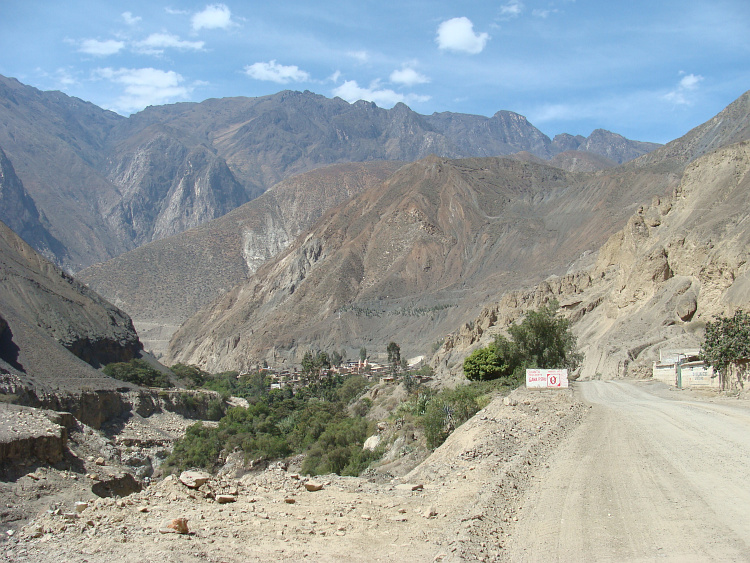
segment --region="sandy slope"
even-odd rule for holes
[[[669,391],[656,384],[592,381],[578,384],[582,398],[592,404],[591,414],[550,461],[549,471],[530,489],[507,559],[511,561],[750,561],[750,409],[745,401],[718,399],[710,401],[679,391]]]

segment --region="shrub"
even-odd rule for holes
[[[173,387],[167,375],[155,369],[145,361],[141,359],[134,359],[127,362],[110,363],[103,368],[103,372],[107,375],[116,379],[142,386],[155,387]]]

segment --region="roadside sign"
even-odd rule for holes
[[[568,376],[567,369],[526,369],[526,388],[568,388]]]

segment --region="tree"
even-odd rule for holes
[[[558,314],[559,305],[556,301],[552,301],[538,311],[529,311],[521,324],[511,326],[508,331],[514,343],[517,347],[517,353],[525,367],[534,368],[562,368],[575,369],[583,358],[577,351],[576,337],[569,330],[570,321]]]
[[[361,362],[364,362],[366,360],[367,356],[367,351],[365,347],[361,347],[359,353],[359,358]]]
[[[173,387],[167,374],[158,371],[142,359],[134,359],[127,362],[110,363],[103,368],[103,372],[107,375],[116,379],[136,384],[141,386],[160,387]]]
[[[331,364],[334,366],[340,366],[343,360],[343,354],[336,351],[334,351],[331,355]]]
[[[194,365],[186,365],[181,363],[177,363],[170,368],[175,375],[180,379],[188,381],[191,387],[200,387],[204,385],[209,374],[198,367]]]
[[[484,348],[477,349],[465,358],[463,365],[464,373],[469,380],[476,381],[480,381],[496,379],[506,374],[509,367],[497,353],[497,349],[493,344]]]
[[[705,334],[700,356],[706,364],[711,366],[720,374],[722,387],[726,384],[726,377],[731,365],[736,363],[740,360],[750,358],[750,313],[738,310],[732,317],[716,317],[714,321],[706,324]]]
[[[388,363],[391,367],[391,373],[396,373],[400,367],[401,362],[400,349],[399,345],[392,341],[388,344],[387,349]]]
[[[314,354],[310,351],[306,351],[301,362],[302,372],[306,377],[316,380],[319,379],[321,370],[331,368],[331,363],[327,353],[323,351],[319,351]]]
[[[558,314],[558,303],[554,301],[536,311],[530,311],[521,323],[510,327],[508,331],[510,339],[499,334],[490,346],[475,351],[464,360],[464,373],[468,379],[476,381],[492,379],[503,377],[521,381],[527,368],[566,368],[573,370],[579,365],[582,357],[577,351],[576,339],[569,329],[569,321]]]

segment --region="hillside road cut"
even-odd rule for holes
[[[549,461],[549,466],[535,481],[523,498],[519,521],[505,553],[511,561],[750,561],[750,406],[746,400],[702,397],[697,393],[683,392],[648,382],[592,381],[575,384],[580,397],[592,406],[590,414]]]

